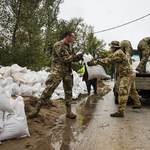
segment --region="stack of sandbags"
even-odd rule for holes
[[[26,117],[24,107],[24,102],[22,97],[20,96],[15,99],[15,100],[11,98],[7,98],[10,96],[6,94],[1,86],[0,87],[0,142],[7,139],[16,138],[21,138],[23,137],[30,136],[28,129]]]
[[[9,91],[11,96],[33,96],[40,97],[40,96],[42,92],[45,88],[46,87],[45,82],[50,72],[47,72],[44,70],[36,72],[31,70],[24,67],[24,68],[21,67],[16,64],[13,65],[9,67],[1,67],[0,70],[0,86],[2,86],[6,92],[7,89]],[[83,94],[85,94],[86,90],[86,86],[84,81],[82,81],[82,77],[74,71],[72,69],[73,79],[73,99],[77,99],[80,93]],[[62,81],[55,90],[51,97],[51,99],[56,99],[65,98],[63,86]]]

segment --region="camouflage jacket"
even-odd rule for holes
[[[137,47],[139,51],[147,51],[148,53],[147,54],[149,55],[150,41],[150,37],[145,37],[147,38],[143,38],[138,44],[138,47]],[[149,48],[148,49],[148,47],[149,47]]]
[[[150,37],[145,37],[147,38],[143,38],[139,43],[141,44],[144,43],[149,45],[150,47]]]
[[[75,52],[74,54],[74,50],[71,44],[68,44],[68,45],[64,43],[64,40],[62,40],[54,44],[54,47],[52,53],[53,58],[52,59],[52,71],[54,71],[58,70],[60,72],[71,72],[71,62],[76,62],[80,60],[77,58]]]
[[[131,65],[130,65],[126,56],[122,51],[120,48],[119,50],[118,50],[113,53],[108,57],[104,59],[100,59],[96,61],[94,61],[95,66],[97,64],[98,64],[102,66],[108,65],[112,63],[114,63],[116,69],[119,74],[120,77],[126,77],[131,76],[134,72],[134,71]]]
[[[125,40],[121,42],[120,47],[121,45],[121,50],[125,53],[130,63],[131,63],[131,58],[133,54],[133,51],[130,41]]]

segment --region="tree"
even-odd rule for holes
[[[62,0],[29,0],[31,1],[23,0],[2,0],[2,3],[0,3],[1,9],[0,8],[0,13],[2,14],[0,19],[0,34],[3,39],[4,44],[3,48],[6,48],[6,45],[9,45],[9,50],[5,49],[5,51],[9,51],[9,57],[11,61],[12,65],[13,63],[17,63],[22,67],[26,66],[30,68],[38,70],[49,63],[48,54],[46,50],[45,52],[45,48],[47,50],[50,44],[49,43],[48,39],[53,39],[51,38],[53,37],[49,38],[51,34],[50,30],[51,31],[54,31],[53,26],[54,22],[57,20],[57,16],[59,11],[59,4],[64,1]]]
[[[79,52],[86,53],[90,53],[94,58],[94,59],[98,58],[102,58],[104,55],[105,49],[105,45],[106,45],[103,40],[99,40],[94,36],[93,31],[93,27],[91,26],[89,26],[85,23],[83,23],[83,19],[81,18],[73,18],[68,21],[61,19],[62,20],[58,20],[56,27],[56,34],[58,38],[56,39],[60,40],[63,39],[63,35],[66,30],[70,30],[74,32],[75,34],[75,41],[73,42],[73,46],[76,53]],[[74,70],[78,70],[80,68],[80,64],[78,62],[76,63],[72,63],[72,67]]]
[[[65,1],[62,0],[46,0],[43,4],[45,7],[42,8],[42,12],[45,14],[42,16],[45,16],[45,22],[44,39],[44,52],[45,52],[47,56],[48,57],[44,59],[47,59],[48,63],[46,64],[49,66],[51,66],[51,57],[53,46],[56,41],[58,41],[57,31],[55,30],[57,30],[56,26],[57,28],[57,24],[58,22],[57,17],[59,13],[59,5]]]
[[[106,44],[105,42],[104,44],[104,40],[99,40],[93,35],[95,34],[91,33],[87,35],[86,40],[86,46],[84,52],[86,53],[90,53],[93,57],[93,59],[102,58],[103,56],[103,54],[106,50],[104,48]]]

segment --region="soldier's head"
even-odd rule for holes
[[[74,37],[74,33],[73,32],[68,30],[68,32],[67,30],[64,34],[64,42],[67,44],[71,43],[75,40]]]
[[[120,49],[119,41],[112,41],[109,45],[112,52],[116,51],[116,50]]]

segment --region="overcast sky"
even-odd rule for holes
[[[84,19],[84,23],[85,23],[94,27],[94,32],[95,32],[115,27],[129,22],[142,17],[148,14],[150,14],[150,0],[65,0],[63,1],[65,2],[60,5],[60,13],[58,17],[58,19],[70,20],[70,19],[75,17],[79,18],[80,17]],[[119,28],[95,34],[95,35],[99,40],[103,39],[106,43],[107,44],[106,49],[109,49],[108,43],[109,43],[113,40],[117,40],[120,42],[123,40],[128,40],[131,42],[133,49],[137,49],[138,42],[143,38],[146,37],[150,37],[150,15],[138,21],[137,21]]]

